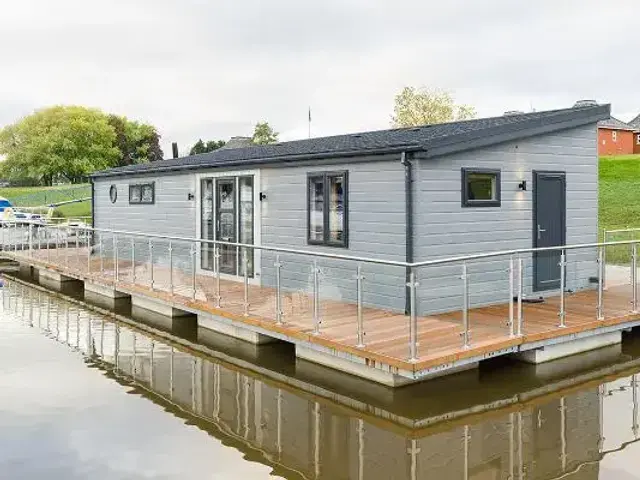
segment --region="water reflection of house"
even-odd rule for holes
[[[204,359],[156,345],[151,366],[149,349],[139,343],[135,363],[130,351],[120,353],[118,363],[124,373],[131,374],[134,363],[136,379],[160,395],[206,421],[216,424],[222,432],[243,442],[246,446],[263,452],[263,461],[281,465],[288,471],[301,472],[306,478],[389,478],[398,479],[429,478],[465,478],[474,480],[518,478],[521,466],[526,479],[547,479],[576,469],[579,465],[599,459],[600,423],[600,405],[597,387],[524,409],[485,418],[454,427],[438,426],[414,432],[390,428],[372,418],[361,419],[347,414],[319,399],[277,386]],[[598,464],[580,467],[581,479],[598,478]],[[131,345],[131,340],[122,340],[119,345]],[[154,379],[152,388],[150,380],[151,369]]]

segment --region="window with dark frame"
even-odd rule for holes
[[[150,183],[140,184],[129,184],[129,204],[155,204],[155,186],[154,181]]]
[[[501,205],[501,177],[500,170],[484,169],[463,168],[461,173],[462,181],[461,190],[463,207],[497,207]]]
[[[308,243],[346,248],[348,244],[348,171],[339,172],[315,172],[308,175],[307,197],[308,201],[308,215],[307,219],[308,231]]]

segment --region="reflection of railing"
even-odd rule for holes
[[[465,478],[487,469],[493,478],[566,478],[586,464],[595,463],[613,452],[622,450],[637,440],[621,443],[619,449],[604,448],[602,426],[606,419],[604,403],[611,392],[617,395],[625,392],[633,403],[631,432],[636,440],[638,418],[637,376],[621,377],[596,388],[593,383],[570,389],[562,396],[548,396],[534,403],[524,394],[518,401],[522,407],[499,405],[487,415],[481,415],[475,405],[468,410],[474,415],[458,423],[448,423],[432,429],[403,433],[371,418],[381,412],[372,406],[366,409],[367,415],[360,416],[312,394],[224,366],[206,356],[194,354],[159,338],[111,321],[84,308],[35,291],[28,287],[11,282],[4,295],[4,312],[14,315],[54,340],[84,354],[89,366],[103,369],[114,379],[194,425],[216,436],[237,441],[233,446],[242,450],[248,448],[260,453],[259,461],[311,478],[321,467],[325,478],[343,478],[356,470],[361,478],[395,478],[412,471],[412,478]],[[337,433],[354,449],[340,449],[326,439]],[[609,406],[618,420],[621,413],[619,403]],[[308,448],[300,448],[300,441],[309,441]],[[530,442],[530,438],[544,438],[545,442]]]
[[[632,240],[498,251],[438,259],[412,263],[297,249],[148,234],[69,225],[2,225],[0,232],[4,253],[54,265],[90,278],[108,279],[114,283],[139,285],[174,296],[207,303],[242,316],[256,316],[279,325],[292,324],[309,328],[315,336],[329,331],[321,319],[329,312],[347,309],[335,314],[354,320],[355,346],[367,348],[365,324],[368,315],[377,317],[384,306],[374,302],[366,303],[367,296],[375,296],[374,284],[389,285],[390,278],[404,295],[406,277],[410,301],[408,327],[402,335],[408,342],[408,359],[414,362],[432,346],[419,338],[419,312],[429,313],[431,303],[441,305],[446,294],[450,303],[432,310],[454,311],[461,324],[459,349],[471,349],[471,307],[501,303],[506,307],[507,326],[478,324],[478,330],[497,339],[504,337],[517,338],[525,335],[524,312],[529,301],[527,293],[535,276],[536,261],[558,273],[559,278],[552,278],[551,291],[556,295],[558,323],[554,326],[539,327],[551,332],[567,327],[567,291],[589,290],[592,277],[597,283],[593,307],[597,321],[605,320],[604,269],[605,250],[612,247],[629,249],[632,261],[630,302],[631,307],[612,304],[612,319],[638,312],[637,281],[637,240]],[[231,248],[241,253],[241,282],[229,282],[221,271],[220,260],[222,248]],[[258,251],[274,262],[266,266],[261,285],[251,278],[249,265],[257,256]],[[206,272],[199,268],[198,260],[203,248],[213,253],[213,272]],[[595,318],[581,309],[592,298],[584,296],[576,306],[576,318],[590,325]],[[335,291],[322,291],[329,275]],[[301,285],[306,286],[306,300],[298,298]],[[418,351],[419,343],[426,345],[426,350]]]

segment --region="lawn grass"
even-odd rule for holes
[[[640,228],[640,155],[627,155],[612,157],[601,157],[599,164],[599,234],[601,241],[603,238],[603,230],[608,230],[632,228]],[[625,246],[608,246],[606,254],[608,263],[625,264],[629,263],[630,256],[629,247]],[[608,234],[607,241],[634,239],[640,239],[640,231]]]

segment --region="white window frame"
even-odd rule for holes
[[[196,238],[201,238],[201,210],[202,206],[201,189],[202,180],[210,178],[215,179],[229,177],[253,176],[254,180],[254,193],[253,197],[254,205],[254,245],[261,246],[261,203],[260,198],[261,185],[260,170],[239,170],[237,171],[215,171],[199,173],[195,175],[196,185]],[[255,248],[254,263],[254,273],[253,278],[249,278],[249,283],[255,285],[261,285],[261,250]],[[201,268],[201,249],[198,248],[196,254],[196,273],[202,275],[215,276],[215,271]],[[219,278],[239,282],[244,282],[243,275],[233,275],[221,273]],[[214,187],[213,204],[214,225],[216,221],[215,215],[216,209],[216,196]],[[214,238],[217,230],[214,227]]]
[[[640,133],[636,134],[637,141],[637,145],[640,145]]]
[[[615,144],[617,141],[617,131],[613,130],[612,133],[612,140]]]

